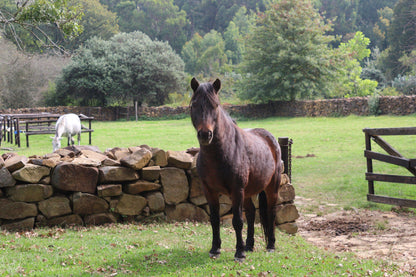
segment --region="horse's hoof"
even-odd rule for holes
[[[209,253],[209,257],[212,259],[216,259],[220,257],[220,252],[215,252],[217,253]]]
[[[235,262],[241,263],[245,261],[245,256],[241,257],[235,257],[234,261],[235,259]]]
[[[244,261],[246,257],[245,253],[242,251],[240,252],[236,252],[234,257],[235,261],[240,263],[244,262]]]
[[[275,249],[273,248],[268,248],[267,251],[269,253],[274,253],[275,251]]]
[[[246,252],[253,252],[254,247],[252,246],[246,246],[245,249]]]

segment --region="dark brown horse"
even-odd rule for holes
[[[192,122],[197,132],[197,136],[200,144],[200,150],[197,161],[197,169],[203,183],[203,187],[210,209],[210,218],[213,235],[210,257],[218,257],[220,253],[221,243],[220,235],[219,194],[229,195],[232,201],[233,218],[232,222],[236,235],[236,248],[235,259],[241,262],[245,257],[245,251],[253,251],[254,243],[254,233],[255,207],[250,196],[259,194],[260,217],[265,235],[268,251],[273,251],[275,247],[275,229],[276,205],[282,167],[280,147],[273,135],[264,129],[241,130],[221,107],[218,95],[221,85],[218,79],[212,83],[199,83],[194,77],[191,82],[193,93],[190,105]],[[245,210],[248,228],[246,243],[244,244],[242,236],[243,220],[243,206]]]

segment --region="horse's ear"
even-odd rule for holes
[[[216,79],[213,84],[213,86],[215,90],[216,93],[218,93],[221,87],[221,81],[218,79]]]
[[[193,77],[191,81],[191,87],[193,90],[195,92],[199,86],[199,82],[197,81],[195,77]]]

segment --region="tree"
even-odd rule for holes
[[[73,39],[68,41],[64,44],[66,48],[75,49],[89,39],[95,36],[99,37],[105,40],[109,39],[115,34],[119,33],[119,27],[117,22],[117,18],[116,14],[110,11],[97,0],[72,0],[71,3],[83,7],[84,15],[80,23],[83,27],[83,32],[78,36]]]
[[[258,102],[266,102],[272,100],[291,100],[299,98],[311,98],[320,94],[334,69],[331,65],[331,53],[328,44],[333,38],[324,34],[330,29],[309,0],[294,1],[282,0],[274,0],[266,11],[258,16],[256,25],[247,40],[246,49],[242,66],[242,71],[245,76],[242,81],[240,97]]]
[[[213,30],[202,37],[197,32],[193,38],[184,45],[181,56],[183,57],[185,64],[185,70],[189,73],[195,75],[201,74],[210,75],[219,73],[221,69],[228,61],[227,56],[225,53],[225,44],[221,34]]]
[[[82,31],[82,27],[79,23],[82,17],[82,13],[80,7],[76,5],[68,5],[67,0],[27,0],[14,2],[10,0],[0,0],[0,26],[5,36],[15,41],[19,48],[23,48],[22,37],[30,33],[36,44],[45,47],[53,47],[63,51],[65,50],[55,41],[51,37],[47,28],[57,29],[67,38],[71,38],[79,35]]]
[[[399,0],[394,8],[393,17],[388,33],[388,37],[389,47],[387,51],[387,57],[384,61],[385,67],[387,68],[386,73],[387,80],[392,80],[398,75],[404,75],[412,70],[407,65],[402,63],[400,59],[410,54],[416,47],[416,1],[412,0]]]
[[[137,23],[139,27],[139,30],[146,34],[153,39],[156,39],[169,42],[173,49],[179,53],[187,39],[187,33],[189,26],[189,22],[186,17],[186,11],[180,10],[178,6],[174,5],[173,0],[138,0],[138,6]]]
[[[57,81],[57,102],[84,105],[110,105],[123,104],[129,101],[136,101],[140,104],[145,103],[152,105],[162,105],[167,98],[169,93],[182,90],[184,75],[184,63],[166,42],[153,41],[146,35],[137,31],[130,33],[121,33],[114,36],[107,42],[96,37],[86,42],[85,46],[81,47],[73,59],[72,63],[63,70],[63,74]]]
[[[371,51],[367,48],[371,41],[361,32],[357,32],[352,39],[345,43],[341,43],[339,47],[334,52],[334,60],[337,60],[338,68],[336,75],[334,79],[333,86],[329,96],[334,97],[367,96],[374,93],[378,85],[377,81],[366,79],[361,79],[362,69],[359,62],[370,56]]]

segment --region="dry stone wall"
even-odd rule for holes
[[[353,114],[363,116],[371,114],[369,113],[368,97],[355,97],[351,98],[314,100],[290,101],[276,101],[265,104],[231,105],[224,105],[225,109],[234,116],[252,117],[261,118],[273,116],[287,116],[292,117],[299,116],[306,117],[329,116],[345,116]],[[134,107],[68,107],[61,107],[28,108],[22,109],[0,109],[0,114],[23,113],[37,113],[46,112],[62,114],[71,112],[91,116],[100,121],[113,121],[121,119],[130,119],[135,115],[135,111]],[[416,94],[409,96],[382,96],[379,100],[379,110],[381,114],[406,115],[416,113]],[[189,107],[179,107],[175,108],[167,107],[139,107],[138,112],[139,117],[156,118],[173,117],[181,115],[189,115]]]
[[[181,152],[164,150],[143,145],[138,147],[109,149],[103,153],[93,146],[80,146],[64,148],[43,156],[24,157],[13,153],[3,154],[0,158],[0,229],[9,230],[21,230],[44,226],[97,225],[116,222],[160,220],[175,221],[209,221],[209,212],[195,165],[197,149]],[[297,233],[296,219],[300,216],[293,203],[295,192],[287,175],[283,174],[277,210],[277,223],[279,228],[289,233]],[[225,222],[230,219],[231,202],[229,198],[223,195],[220,199],[222,217]]]

